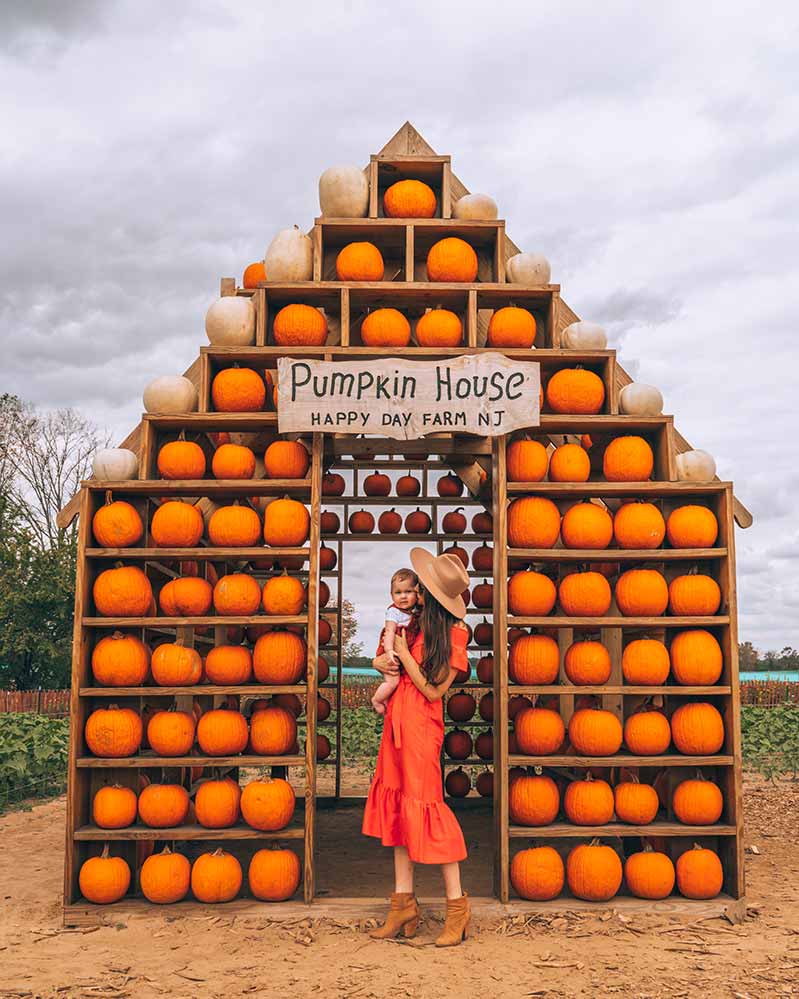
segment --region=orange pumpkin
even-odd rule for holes
[[[721,602],[721,591],[717,582],[709,575],[692,572],[672,579],[668,589],[668,603],[670,612],[676,616],[712,616],[718,612]]]
[[[275,499],[268,505],[265,512],[263,534],[265,542],[272,547],[295,547],[302,546],[308,539],[310,528],[310,517],[307,508],[301,503],[288,497],[280,499]]]
[[[205,660],[205,673],[209,683],[226,686],[233,686],[248,683],[252,674],[252,655],[246,646],[236,645],[220,645],[209,650]]]
[[[561,526],[561,534],[564,546],[570,549],[586,549],[597,550],[609,548],[613,535],[613,522],[610,515],[606,509],[590,501],[576,503],[567,510],[562,519]]]
[[[560,806],[560,796],[557,784],[548,776],[525,776],[518,777],[509,787],[508,804],[510,818],[513,823],[526,826],[542,826],[551,824],[557,817]]]
[[[478,267],[478,259],[476,253],[469,243],[458,237],[447,237],[436,242],[428,252],[426,264],[429,282],[473,282],[477,279]]]
[[[664,899],[671,894],[675,881],[675,867],[666,853],[653,851],[651,846],[647,845],[643,851],[631,855],[626,859],[624,870],[627,886],[635,897],[654,900]]]
[[[676,865],[676,877],[678,889],[684,897],[694,899],[708,899],[716,897],[723,887],[723,868],[718,855],[713,851],[694,844],[693,848],[686,850],[678,859]]]
[[[514,720],[514,730],[520,754],[535,756],[555,754],[561,747],[565,737],[565,727],[563,721],[557,712],[548,708],[533,707],[521,711]]]
[[[600,377],[594,372],[580,368],[564,368],[554,373],[549,379],[546,389],[546,399],[552,413],[563,414],[592,415],[601,412],[605,399],[605,386]]]
[[[122,566],[105,570],[98,575],[93,584],[93,600],[98,614],[105,617],[119,617],[130,618],[146,616],[152,604],[152,588],[148,578],[140,568],[133,566]]]
[[[290,753],[297,737],[297,727],[294,715],[284,708],[272,705],[260,710],[253,715],[251,721],[250,742],[254,753],[265,756],[280,756]]]
[[[260,517],[251,507],[235,504],[217,508],[210,517],[208,524],[208,538],[211,544],[216,547],[242,548],[255,546],[260,541],[261,527]]]
[[[673,791],[672,804],[675,815],[679,822],[688,825],[712,825],[719,821],[723,810],[723,796],[719,787],[711,781],[704,779],[700,773],[696,778],[690,778],[681,782]]]
[[[617,894],[622,882],[622,865],[617,853],[610,847],[602,844],[596,839],[587,844],[581,844],[572,849],[567,858],[566,867],[567,882],[571,893],[578,898],[590,901],[608,901]]]
[[[668,749],[671,742],[671,732],[668,720],[662,712],[654,709],[644,709],[634,713],[627,718],[624,725],[624,742],[632,755],[652,756],[664,754]]]
[[[384,274],[384,262],[381,252],[374,244],[367,241],[351,243],[341,249],[336,258],[336,273],[339,281],[350,281],[367,282],[382,281]]]
[[[189,548],[196,547],[202,537],[204,529],[204,522],[200,511],[190,503],[174,500],[170,500],[160,505],[153,515],[150,528],[151,537],[156,547],[172,547]]]
[[[288,631],[279,630],[270,632],[258,638],[253,653],[253,669],[257,681],[262,684],[291,685],[298,683],[305,672],[307,665],[307,648],[302,638]]]
[[[85,741],[88,749],[95,756],[106,758],[121,758],[133,756],[138,752],[142,741],[142,720],[136,712],[128,708],[119,708],[115,705],[111,705],[107,708],[97,708],[89,716],[85,725]]]
[[[216,612],[220,615],[229,616],[250,616],[257,613],[261,602],[261,589],[256,579],[252,576],[245,573],[231,573],[220,578],[214,587],[213,594],[213,601]]]
[[[310,463],[310,457],[307,450],[302,443],[295,441],[288,441],[278,440],[271,443],[266,450],[264,456],[265,477],[269,479],[302,479],[306,477]]]
[[[136,636],[116,631],[112,634],[103,637],[93,649],[91,661],[92,673],[98,686],[140,686],[144,681],[149,670],[150,654],[146,645]]]
[[[683,685],[709,686],[717,683],[722,674],[723,664],[723,656],[720,644],[711,633],[703,629],[692,629],[679,632],[673,637],[670,650],[673,674],[677,683]]]
[[[564,659],[564,670],[570,681],[576,685],[602,685],[610,678],[611,670],[611,662],[609,652],[600,642],[587,640],[573,643],[566,652]]]
[[[652,785],[640,783],[637,777],[633,777],[629,780],[618,783],[614,789],[615,808],[617,819],[621,822],[634,825],[646,825],[652,823],[655,819],[660,806],[657,792]]]
[[[157,458],[157,465],[158,471],[162,478],[169,480],[187,480],[202,479],[206,471],[206,457],[202,449],[197,443],[183,440],[177,440],[163,445],[159,451]]]
[[[557,507],[553,501],[545,497],[531,496],[524,496],[516,499],[509,506],[507,516],[508,546],[515,548],[549,549],[554,547],[560,534],[561,518]]]
[[[296,892],[300,882],[301,867],[298,855],[288,849],[277,847],[261,848],[252,855],[248,871],[248,883],[252,895],[259,900],[277,902],[287,900]]]
[[[105,843],[101,854],[86,860],[81,866],[78,879],[81,894],[87,901],[100,905],[111,904],[121,899],[127,892],[130,885],[131,875],[130,868],[126,861],[119,857],[111,857],[109,844]]]
[[[455,312],[441,308],[436,308],[428,311],[417,320],[415,334],[418,345],[424,347],[431,347],[452,348],[461,346],[463,342],[463,328],[461,320]]]
[[[193,714],[180,711],[157,711],[152,716],[147,725],[147,739],[150,747],[158,757],[176,757],[188,755],[194,742],[195,728],[195,720]]]
[[[244,751],[248,742],[248,728],[246,719],[239,711],[221,708],[207,711],[202,715],[197,726],[197,740],[201,749],[206,755],[215,757],[234,756]]]
[[[584,708],[575,712],[569,722],[569,739],[578,754],[586,756],[610,756],[617,753],[622,743],[623,732],[621,722],[612,712],[602,709]]]
[[[611,821],[614,810],[614,795],[611,787],[605,780],[595,780],[589,771],[582,780],[570,781],[564,796],[564,811],[570,822],[577,825],[592,826],[603,825]]]
[[[654,466],[654,456],[650,445],[641,436],[625,436],[616,438],[609,443],[603,455],[603,473],[606,480],[613,482],[624,482],[647,481],[651,477]]]
[[[218,372],[214,377],[211,388],[211,396],[214,409],[219,412],[254,412],[264,410],[266,399],[266,387],[263,377],[257,372],[248,368],[227,368]]]
[[[318,308],[304,304],[289,304],[280,309],[273,321],[273,337],[275,345],[287,347],[310,346],[322,346],[326,343],[328,334],[328,322],[323,312]]]
[[[536,320],[532,313],[525,309],[514,306],[507,306],[493,311],[489,321],[486,346],[501,349],[510,349],[514,348],[523,349],[533,347],[536,336]]]
[[[154,828],[165,828],[179,826],[185,823],[188,814],[190,801],[188,792],[179,784],[161,784],[151,783],[141,791],[138,801],[138,811],[140,820],[144,825]]]
[[[506,454],[507,468],[507,480],[513,482],[540,482],[546,477],[549,457],[547,450],[539,441],[520,439],[512,442],[507,448]]]
[[[291,616],[300,614],[305,602],[305,590],[301,581],[284,573],[280,576],[275,576],[266,581],[263,592],[263,609],[267,615],[284,615]]]
[[[190,887],[191,867],[189,860],[180,853],[173,853],[167,845],[160,853],[149,856],[144,862],[139,873],[139,880],[142,893],[147,900],[156,904],[171,904],[181,901],[188,893]]]
[[[666,531],[669,542],[672,547],[677,549],[692,548],[712,548],[718,538],[718,520],[711,510],[701,505],[689,504],[675,509],[669,516],[666,526]]]
[[[545,846],[520,850],[513,857],[510,868],[510,880],[515,891],[523,899],[534,901],[547,901],[556,898],[563,889],[565,878],[565,870],[562,858],[553,847]]]
[[[558,598],[564,614],[571,617],[601,617],[607,614],[611,604],[612,596],[610,586],[606,578],[600,573],[593,571],[571,573],[561,580],[558,590]]]
[[[398,310],[394,308],[380,308],[370,312],[363,321],[361,328],[361,338],[364,345],[372,347],[405,347],[410,343],[411,333],[411,327],[406,317]]]
[[[513,573],[508,583],[508,606],[511,614],[519,616],[530,617],[546,616],[552,611],[556,600],[556,587],[550,578],[541,573],[530,570]]]
[[[287,781],[278,778],[250,781],[242,791],[240,806],[245,822],[252,827],[264,831],[277,831],[286,827],[293,817],[295,805],[295,795],[291,786]]]
[[[137,795],[131,788],[118,785],[107,785],[102,787],[95,793],[92,803],[92,815],[94,823],[101,828],[112,829],[124,828],[129,826],[136,820],[137,806]]]
[[[214,453],[212,460],[212,472],[215,478],[220,479],[243,480],[252,479],[255,473],[256,463],[255,456],[251,449],[246,446],[226,443],[219,446]]]
[[[266,281],[265,265],[263,261],[256,261],[247,266],[243,274],[242,287],[246,289],[252,289],[258,287],[260,283]]]
[[[622,656],[622,673],[627,684],[646,686],[650,685],[657,686],[664,684],[669,676],[670,668],[670,661],[669,652],[661,641],[651,639],[636,639],[628,644],[624,649]]]
[[[386,189],[383,198],[384,216],[394,218],[434,218],[436,207],[436,197],[434,192],[428,184],[416,179],[404,179],[396,182]]]
[[[675,748],[681,753],[687,755],[711,755],[716,753],[723,747],[725,734],[722,716],[714,706],[708,703],[699,702],[680,705],[671,717],[671,730]]]
[[[656,617],[664,614],[668,603],[668,587],[662,574],[655,569],[631,569],[622,573],[616,583],[615,592],[616,603],[621,614],[628,617]]]
[[[217,903],[231,901],[239,892],[243,878],[241,866],[236,857],[219,848],[212,853],[208,852],[200,855],[194,862],[191,872],[191,890],[198,902]]]
[[[197,577],[186,576],[173,579],[164,585],[159,594],[159,605],[163,614],[169,617],[194,617],[206,615],[211,607],[212,597],[212,589],[210,584],[207,580]]]
[[[236,824],[239,818],[241,791],[237,782],[229,778],[205,781],[200,784],[195,795],[195,807],[197,822],[205,828],[227,828]]]
[[[132,505],[124,501],[111,501],[109,492],[106,503],[97,510],[92,521],[93,534],[98,546],[106,548],[125,548],[137,544],[143,536],[144,528],[140,515]]]
[[[613,527],[616,540],[620,548],[636,550],[652,550],[660,547],[665,536],[666,526],[661,512],[653,503],[643,502],[630,502],[621,506],[614,515]]]
[[[199,654],[196,650],[177,643],[165,643],[156,648],[152,657],[151,667],[153,680],[158,686],[193,686],[200,682],[202,675],[202,661]]]
[[[523,685],[548,685],[556,682],[559,670],[560,656],[558,643],[549,636],[525,634],[511,645],[508,662],[509,675],[513,682]]]
[[[549,472],[549,479],[553,482],[587,482],[590,476],[591,467],[588,453],[581,445],[568,443],[556,448],[550,457]]]

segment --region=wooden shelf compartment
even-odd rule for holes
[[[264,316],[262,322],[256,326],[256,349],[268,346],[284,352],[288,349],[274,343],[274,323],[277,313],[287,305],[296,304],[307,305],[322,310],[328,325],[327,345],[338,346],[347,344],[348,316],[348,290],[338,283],[319,284],[306,282],[287,284],[266,282],[262,283]]]
[[[364,219],[332,219],[320,218],[314,225],[311,237],[314,243],[313,278],[315,282],[335,283],[337,278],[336,260],[341,250],[350,243],[366,241],[376,246],[382,255],[384,266],[383,282],[387,283],[407,281],[412,278],[413,248],[412,230],[405,219],[384,219],[378,222]]]
[[[550,549],[508,549],[507,554],[509,562],[535,563],[540,562],[653,562],[699,561],[718,560],[727,557],[728,552],[727,548],[677,549],[665,548],[641,550],[623,549],[571,549],[558,547]]]
[[[619,753],[614,755],[589,757],[568,755],[528,756],[520,754],[508,754],[508,762],[510,766],[570,767],[670,767],[733,767],[734,759],[732,755],[689,756],[674,753],[655,756],[636,756],[624,753]]]
[[[612,482],[596,480],[583,483],[531,482],[508,482],[507,487],[507,494],[542,495],[553,499],[604,498],[634,498],[645,497],[649,499],[660,497],[669,498],[693,497],[719,494],[732,489],[732,483],[720,480],[704,483],[673,481]]]
[[[692,839],[719,836],[736,836],[736,825],[718,824],[704,826],[684,825],[674,822],[656,821],[648,825],[637,826],[616,822],[598,826],[583,826],[562,822],[556,822],[546,826],[530,826],[510,825],[509,830],[510,838],[530,839],[549,838],[583,838],[590,839],[596,837],[679,837]]]
[[[283,693],[293,693],[304,696],[307,692],[306,684],[284,685],[265,685],[253,682],[254,684],[226,685],[199,684],[191,686],[88,687],[80,687],[80,696],[90,698],[167,697],[190,695],[205,695],[209,696],[233,694],[260,697]]]
[[[246,626],[266,624],[273,625],[286,625],[290,624],[307,625],[309,615],[271,615],[262,614],[249,616],[159,617],[86,617],[82,619],[83,626],[93,628],[170,627],[192,627],[237,625]],[[335,615],[323,612],[319,617],[335,619]]]
[[[110,492],[127,496],[183,496],[213,498],[228,496],[298,495],[304,495],[310,492],[310,479],[270,479],[222,480],[207,478],[198,480],[180,480],[142,479],[117,482],[90,480],[82,484],[94,492]]]
[[[219,561],[232,560],[241,562],[267,558],[310,557],[310,549],[305,547],[299,548],[271,548],[267,546],[234,548],[204,546],[195,548],[168,548],[136,547],[109,549],[105,548],[86,548],[85,555],[90,559],[161,561],[198,561],[202,560]]]
[[[351,497],[343,496],[339,497],[327,496],[322,496],[322,505],[324,509],[345,507],[358,508],[365,506],[423,508],[427,507],[436,508],[448,508],[455,509],[459,508],[481,510],[485,509],[485,505],[482,501],[469,496],[445,498],[416,496],[412,497],[390,496],[363,496]],[[486,540],[491,539],[491,534],[471,535],[471,537]],[[460,535],[444,535],[441,531],[443,537],[455,537],[467,538],[467,533]],[[326,541],[331,536],[334,540],[336,535],[323,534]]]
[[[489,769],[493,769],[494,760],[484,760],[478,757],[471,757],[465,760],[456,760],[445,757],[442,762],[445,767],[476,766],[485,767]]]
[[[304,838],[304,827],[293,825],[277,831],[262,831],[244,824],[239,824],[234,826],[218,829],[212,829],[197,825],[188,825],[172,827],[158,828],[136,825],[118,829],[104,829],[92,824],[79,827],[73,835],[75,841],[132,841],[155,840],[159,841],[254,840],[298,840]]]
[[[730,620],[729,616],[721,615],[706,617],[627,617],[620,616],[592,617],[576,617],[554,616],[527,617],[508,615],[508,626],[551,628],[587,628],[591,629],[610,628],[633,629],[712,627],[728,625]]]
[[[77,758],[76,764],[79,769],[141,769],[169,767],[196,767],[200,766],[253,768],[275,766],[301,766],[305,764],[305,755],[277,756],[267,756],[245,755],[218,757],[191,756],[169,757],[161,757],[144,755],[116,758],[106,758],[83,756]]]
[[[594,695],[651,696],[655,695],[672,696],[729,696],[733,689],[728,685],[706,686],[653,685],[645,686],[637,686],[609,683],[605,685],[594,685],[578,686],[567,683],[559,685],[517,685],[511,682],[508,688],[509,697],[517,695],[544,695],[565,696]]]
[[[423,542],[427,541],[435,543],[439,541],[450,542],[460,541],[466,543],[484,542],[488,536],[471,534],[455,535],[441,535],[431,532],[427,534],[411,534],[407,533],[387,534],[369,533],[371,534],[347,533],[323,536],[325,543],[332,542],[347,542],[360,541],[383,542]]]
[[[185,432],[218,432],[225,429],[240,432],[257,432],[267,429],[275,430],[277,423],[277,412],[258,411],[256,412],[204,412],[177,414],[143,414],[142,419],[143,429],[148,426],[157,431]],[[241,348],[225,348],[228,350]],[[214,348],[219,351],[224,348]]]
[[[383,199],[386,189],[398,181],[409,179],[419,180],[431,187],[436,195],[436,219],[432,221],[451,218],[451,164],[449,156],[430,155],[426,156],[382,156],[378,154],[371,157],[367,170],[369,179],[369,221],[377,224],[384,218]],[[325,219],[316,219],[319,223]]]

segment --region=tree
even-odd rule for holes
[[[354,640],[358,630],[357,612],[352,602],[344,597],[341,603],[342,616],[341,614],[342,628],[341,642],[342,648],[342,661],[346,663],[352,659],[363,657],[363,644]]]
[[[759,654],[750,641],[739,643],[738,651],[739,653],[739,666],[742,671],[756,671],[759,667]]]

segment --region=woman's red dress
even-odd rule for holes
[[[443,700],[429,701],[404,672],[397,688],[388,701],[376,769],[367,798],[362,827],[363,834],[380,838],[383,846],[406,846],[412,862],[438,864],[465,860],[467,852],[463,834],[455,815],[443,799],[440,755],[444,737]],[[453,627],[451,631],[451,667],[461,670],[468,669],[466,628]],[[410,650],[417,663],[423,662],[423,635],[420,631]]]

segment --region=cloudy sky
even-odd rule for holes
[[[121,439],[139,418],[141,389],[153,375],[184,371],[204,341],[203,317],[223,275],[235,275],[263,253],[275,230],[296,223],[307,228],[317,213],[317,176],[331,163],[363,163],[409,118],[437,151],[451,153],[455,171],[470,189],[492,193],[516,243],[548,255],[565,298],[582,317],[602,321],[633,376],[660,386],[681,431],[695,446],[709,449],[755,516],[755,527],[738,535],[742,636],[765,648],[797,643],[799,537],[796,518],[799,446],[788,415],[795,408],[799,177],[799,71],[796,58],[799,12],[796,3],[671,3],[666,10],[633,3],[564,2],[559,4],[446,2],[391,5],[197,0],[185,7],[148,0],[30,0],[0,5],[0,99],[5,125],[0,157],[2,387],[44,407],[75,406]],[[364,620],[373,621],[385,604],[372,559],[363,548],[352,564],[352,594]]]

